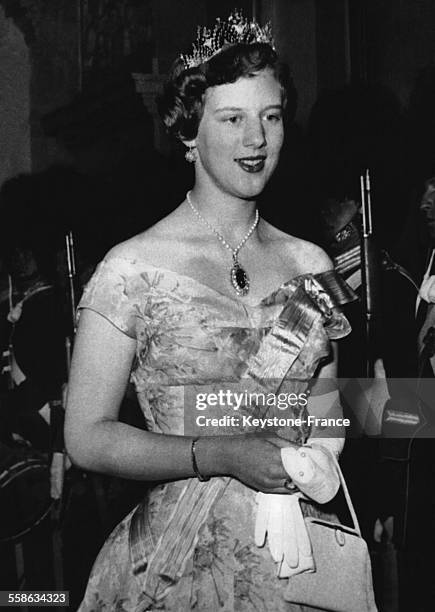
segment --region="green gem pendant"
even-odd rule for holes
[[[234,264],[231,270],[231,282],[238,296],[244,296],[248,295],[250,282],[247,272],[240,265],[237,259],[234,256]]]

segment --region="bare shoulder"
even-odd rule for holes
[[[311,242],[300,239],[296,239],[297,243],[292,248],[296,248],[302,263],[306,268],[305,272],[316,274],[328,271],[334,268],[332,261],[325,251],[319,246]]]
[[[318,274],[333,269],[333,264],[330,258],[322,248],[314,243],[308,241],[286,233],[268,224],[266,229],[268,238],[276,243],[277,248],[281,257],[293,262],[295,267],[300,274],[309,273]]]
[[[130,238],[123,242],[116,245],[106,254],[105,258],[106,260],[117,259],[117,258],[122,259],[133,260],[142,259],[144,256],[144,247],[150,243],[152,244],[152,233],[149,234],[150,230],[146,230]]]

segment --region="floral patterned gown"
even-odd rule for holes
[[[321,361],[330,354],[330,341],[350,332],[349,324],[336,306],[353,298],[352,293],[334,272],[300,275],[288,281],[254,306],[249,306],[187,276],[137,260],[113,257],[101,262],[85,290],[79,308],[88,308],[98,312],[124,333],[136,340],[137,348],[131,375],[149,431],[167,434],[184,435],[187,412],[196,409],[188,399],[190,391],[210,390],[214,384],[251,383],[275,392],[283,382],[291,380],[292,389],[298,392],[307,388]],[[194,478],[155,485],[143,501],[117,526],[104,545],[93,567],[80,612],[101,611],[139,612],[143,610],[249,612],[285,612],[304,609],[284,600],[287,579],[279,579],[267,545],[259,549],[253,540],[256,511],[255,492],[235,479],[215,478],[203,483]],[[310,432],[294,428],[287,438],[302,443]]]

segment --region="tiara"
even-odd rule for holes
[[[270,21],[262,28],[256,20],[249,21],[243,16],[241,11],[235,10],[225,22],[218,17],[213,28],[201,27],[197,27],[197,39],[192,45],[192,54],[181,54],[180,58],[184,64],[185,69],[193,68],[209,60],[220,52],[225,46],[240,43],[246,44],[261,43],[267,43],[275,50],[274,40],[273,39]]]

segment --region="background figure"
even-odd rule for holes
[[[433,335],[435,327],[434,296],[435,263],[434,259],[435,247],[435,177],[425,182],[425,190],[421,200],[420,209],[422,217],[422,224],[425,228],[428,246],[426,259],[427,263],[420,292],[419,299],[417,303],[417,324],[419,327],[419,343],[418,347],[419,351],[420,370],[422,377],[433,377],[435,374],[434,348]]]
[[[421,327],[419,335],[419,365],[418,372],[420,380],[418,387],[420,426],[416,433],[415,439],[408,441],[408,462],[405,477],[406,497],[403,517],[399,516],[399,526],[401,530],[399,576],[401,610],[408,610],[410,606],[417,611],[428,612],[432,609],[435,593],[432,577],[435,571],[435,566],[431,552],[435,541],[435,523],[433,509],[435,505],[434,469],[435,459],[434,441],[435,433],[435,413],[432,389],[434,377],[433,363],[435,351],[435,341],[434,298],[431,288],[434,271],[432,254],[435,246],[435,181],[433,178],[425,182],[423,195],[420,204],[423,233],[427,247],[425,278],[421,290],[421,296],[418,301],[417,324]]]
[[[65,334],[63,301],[56,282],[56,250],[58,246],[47,219],[42,218],[39,210],[26,205],[32,201],[31,188],[33,183],[29,177],[19,177],[4,184],[0,194],[0,212],[3,221],[0,240],[3,268],[8,284],[8,296],[3,305],[0,343],[5,357],[2,390],[0,396],[0,434],[3,468],[16,456],[18,460],[33,456],[49,466],[54,436],[61,436],[61,429],[56,433],[50,425],[50,401],[62,399],[61,388],[66,379]],[[52,528],[49,515],[37,527],[36,525],[49,507],[49,471],[47,467],[45,479],[33,484],[21,474],[22,485],[15,489],[19,494],[15,500],[16,521],[8,514],[7,505],[1,508],[4,533],[10,536],[30,527],[30,532],[22,538],[26,589],[51,589],[55,588],[52,549]],[[14,576],[15,552],[13,545],[2,542],[0,546],[2,582],[9,588],[19,588],[18,576]],[[26,519],[35,513],[32,524]]]
[[[389,408],[398,409],[420,421],[420,428],[412,426],[404,439],[390,439],[397,434],[386,424],[384,428],[385,439],[381,448],[382,459],[379,472],[379,489],[383,519],[394,516],[394,539],[399,555],[399,603],[401,612],[411,609],[427,612],[433,608],[434,593],[432,576],[434,571],[431,561],[435,530],[433,522],[434,490],[430,483],[433,482],[433,402],[429,397],[420,402],[425,379],[434,377],[430,359],[433,348],[429,345],[423,350],[423,338],[431,338],[427,334],[431,326],[432,305],[421,299],[416,313],[415,292],[409,285],[394,293],[398,297],[390,302],[390,320],[396,322],[392,332],[400,330],[400,351],[392,334],[389,356],[394,367],[393,371],[404,377],[414,378],[417,386],[409,393],[397,391]],[[393,252],[393,258],[407,268],[419,286],[424,273],[431,275],[430,258],[434,244],[433,217],[433,175],[434,171],[433,154],[435,71],[433,64],[429,64],[417,74],[406,115],[407,135],[405,142],[407,187],[405,191],[409,204],[409,211],[404,217],[403,229],[399,234]],[[408,323],[404,326],[403,319],[408,314]]]
[[[406,133],[398,98],[385,86],[353,83],[339,89],[322,91],[311,111],[307,132],[308,151],[312,174],[315,179],[311,181],[311,197],[320,210],[329,198],[343,202],[347,200],[360,201],[360,175],[369,167],[372,196],[372,208],[374,232],[379,245],[389,250],[396,240],[396,234],[403,228],[404,216],[409,209],[408,192],[407,151],[403,144]]]
[[[5,183],[0,194],[0,209],[3,217],[1,247],[5,271],[10,280],[9,312],[3,325],[2,349],[12,348],[11,373],[15,387],[1,395],[3,430],[5,437],[12,432],[19,434],[37,449],[48,453],[50,446],[49,426],[39,412],[48,401],[61,398],[61,387],[66,379],[64,305],[56,281],[56,251],[59,247],[59,235],[55,239],[49,228],[48,219],[43,219],[39,211],[26,206],[26,197],[29,198],[32,181],[24,177]]]
[[[398,582],[396,553],[391,542],[392,534],[392,515],[395,522],[395,549],[402,548],[403,523],[406,504],[406,462],[410,440],[391,439],[398,433],[382,423],[394,413],[417,417],[415,386],[409,386],[409,380],[417,377],[416,333],[413,307],[416,292],[409,274],[403,267],[394,262],[385,250],[381,249],[378,241],[377,270],[379,287],[374,296],[376,333],[377,343],[371,348],[376,352],[371,356],[375,363],[375,385],[377,393],[370,402],[352,402],[350,406],[345,402],[352,423],[342,460],[352,495],[357,506],[366,537],[370,543],[375,571],[375,587],[380,607],[393,605],[397,595]],[[351,200],[338,201],[330,198],[322,207],[323,244],[332,257],[336,268],[358,293],[360,301],[346,306],[346,314],[352,323],[353,333],[343,341],[338,370],[340,377],[366,378],[366,329],[362,297],[361,257],[362,221],[357,204]],[[373,540],[375,523],[379,518],[386,527],[382,546],[377,531]],[[397,352],[397,335],[400,329],[402,350]],[[359,388],[358,380],[354,380],[353,387]],[[386,438],[377,439],[382,432]],[[403,303],[403,309],[397,306]]]
[[[49,401],[62,399],[62,386],[67,378],[67,358],[66,337],[71,336],[72,324],[65,245],[65,232],[72,227],[75,240],[76,282],[76,298],[80,298],[82,287],[94,270],[96,260],[110,243],[103,247],[91,215],[86,226],[86,206],[99,207],[96,182],[69,167],[53,167],[47,171],[32,175],[23,175],[5,183],[0,194],[2,283],[0,334],[2,352],[11,347],[10,360],[5,359],[0,398],[0,424],[1,458],[8,461],[21,448],[28,449],[29,453],[39,452],[45,461],[50,465],[52,453],[63,449],[63,408],[56,407],[56,413],[50,412]],[[31,589],[52,589],[56,587],[53,563],[57,563],[56,574],[63,573],[70,595],[71,607],[77,607],[81,599],[95,555],[115,523],[131,509],[143,493],[143,486],[117,479],[98,480],[74,467],[66,472],[60,516],[56,522],[47,517],[39,527],[33,528],[23,539],[25,587]],[[0,582],[7,588],[19,588],[13,544],[0,543]],[[143,418],[139,418],[136,400],[129,397],[123,401],[120,418],[144,428]],[[40,497],[50,494],[49,473],[39,485]],[[16,513],[20,512],[20,505],[37,506],[35,498],[16,499]],[[55,562],[52,552],[57,546]],[[17,437],[23,442],[17,448]],[[113,241],[113,234],[104,238]]]
[[[352,325],[352,334],[341,343],[338,366],[339,378],[364,376],[366,369],[366,356],[363,314],[361,306],[361,217],[358,203],[354,200],[345,197],[341,200],[333,197],[326,199],[320,209],[320,215],[317,223],[319,230],[320,243],[332,259],[335,269],[357,293],[360,301],[346,305],[346,315]]]

